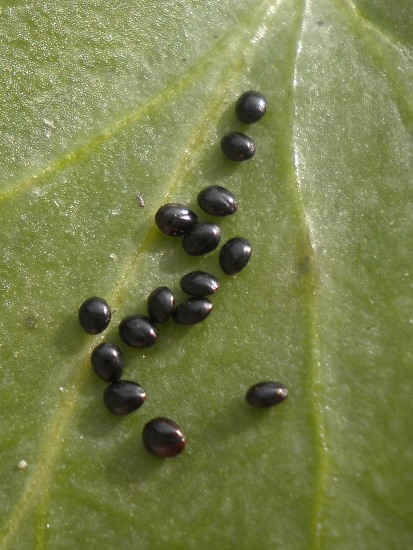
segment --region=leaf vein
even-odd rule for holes
[[[307,349],[311,352],[308,361],[312,401],[312,419],[316,452],[317,468],[316,484],[314,492],[314,513],[311,528],[311,534],[310,547],[315,550],[321,548],[322,526],[322,515],[330,468],[328,457],[327,435],[323,407],[321,401],[322,375],[322,361],[318,328],[320,324],[317,299],[318,295],[318,280],[315,262],[315,248],[313,242],[311,224],[307,214],[301,190],[300,156],[296,140],[296,130],[297,108],[295,91],[299,81],[298,68],[299,58],[304,46],[303,37],[306,26],[306,21],[311,12],[311,0],[304,0],[293,65],[292,96],[292,170],[293,192],[297,198],[298,208],[300,212],[304,229],[304,260],[307,265],[309,296],[308,305],[309,325]]]
[[[373,31],[378,35],[389,45],[393,48],[397,49],[400,52],[407,58],[411,59],[411,52],[395,38],[395,37],[362,14],[355,3],[351,0],[341,0],[349,9],[353,14],[358,23],[364,28],[366,27]]]
[[[222,55],[226,51],[244,23],[241,18],[234,27],[200,58],[197,64],[192,67],[181,77],[171,83],[146,101],[144,105],[133,109],[128,113],[94,136],[85,143],[65,154],[54,162],[45,167],[38,172],[20,181],[4,191],[0,195],[0,204],[6,200],[13,197],[17,194],[28,190],[58,173],[80,160],[88,157],[96,150],[109,140],[136,123],[160,105],[171,99],[181,91],[191,85],[193,81],[205,74],[216,61],[216,55]]]
[[[46,438],[38,457],[37,464],[23,494],[15,506],[0,534],[0,539],[5,547],[10,543],[20,524],[26,516],[35,500],[37,495],[43,487],[41,501],[47,498],[49,481],[54,471],[54,461],[61,448],[61,434],[66,429],[73,417],[77,394],[85,384],[87,379],[86,374],[89,369],[89,358],[92,351],[97,344],[102,341],[103,337],[96,337],[91,344],[87,344],[84,349],[83,360],[78,363],[70,388],[60,403],[54,416],[50,422]],[[206,110],[206,114],[196,128],[189,141],[188,147],[190,154],[186,155],[179,161],[168,190],[168,195],[177,190],[183,182],[189,167],[190,159],[200,151],[210,131],[209,121],[213,121],[224,108],[222,99],[225,95],[233,79],[239,74],[252,50],[256,42],[250,40],[247,47],[243,49],[235,62],[230,62],[223,67],[221,83]],[[156,237],[156,228],[152,225],[144,237],[140,246],[130,257],[114,285],[109,299],[116,307],[121,303],[123,294],[134,272],[138,260],[147,249]],[[275,9],[268,9],[272,1],[264,0],[260,5],[249,35],[253,37],[258,29],[266,19],[274,15]],[[148,109],[147,105],[127,118],[136,120],[137,112],[141,117],[142,109]],[[152,101],[151,106],[157,105],[161,101],[158,96]],[[129,123],[125,117],[122,128]],[[275,7],[279,6],[284,0],[278,0]],[[38,529],[44,529],[44,525],[38,525]],[[239,32],[239,41],[244,37]],[[121,123],[117,122],[117,132]],[[44,178],[50,174],[43,174]],[[106,133],[103,140],[107,139]]]
[[[413,103],[409,101],[410,95],[410,82],[406,85],[400,77],[399,67],[399,63],[391,63],[382,52],[375,41],[371,41],[365,40],[363,30],[369,29],[373,31],[376,36],[379,31],[380,37],[385,40],[386,44],[390,43],[382,33],[370,23],[366,26],[362,24],[362,18],[358,13],[356,8],[351,0],[344,0],[345,4],[337,1],[337,6],[343,8],[352,15],[355,21],[359,22],[361,26],[356,28],[352,25],[352,30],[357,37],[364,41],[365,49],[370,53],[370,57],[382,74],[383,71],[392,94],[395,107],[397,109],[401,122],[404,126],[407,132],[413,137]],[[403,63],[408,63],[411,72],[411,65],[412,61],[411,56],[407,56],[402,46],[397,46],[394,42],[392,45],[397,55],[402,56]]]

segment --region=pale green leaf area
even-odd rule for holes
[[[412,248],[413,244],[413,3],[409,0],[311,0],[107,1],[3,2],[0,13],[0,141],[1,313],[0,326],[1,450],[0,545],[6,549],[282,549],[408,549],[413,547],[413,352]],[[146,297],[157,285],[170,285],[182,300],[179,278],[190,269],[209,270],[222,279],[211,316],[198,326],[182,327],[170,323],[159,328],[159,342],[149,350],[126,349],[125,378],[140,382],[149,396],[141,410],[124,418],[111,415],[103,405],[104,384],[90,367],[90,353],[101,340],[119,342],[117,324],[128,313],[146,313]],[[164,202],[187,202],[205,219],[195,202],[198,191],[209,184],[222,184],[239,196],[240,212],[219,222],[225,240],[239,234],[253,242],[253,257],[245,270],[232,278],[219,271],[217,251],[204,257],[186,256],[179,240],[166,237],[154,225],[154,213]],[[155,416],[168,416],[181,425],[189,441],[184,453],[172,459],[156,459],[144,449],[141,438],[142,425]],[[106,298],[114,310],[111,326],[100,336],[85,335],[78,324],[77,311],[82,301],[93,294]],[[279,380],[290,388],[288,401],[269,411],[252,410],[243,399],[248,386],[260,380]],[[224,159],[218,142],[228,130],[245,131],[257,141],[257,152],[253,160],[240,164]],[[268,97],[268,114],[249,128],[235,119],[234,101],[246,89],[258,89]]]

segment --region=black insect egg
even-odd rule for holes
[[[256,91],[247,91],[239,97],[236,103],[236,113],[241,122],[248,124],[255,123],[263,117],[267,109],[267,101],[264,95]]]
[[[158,335],[156,328],[152,321],[145,316],[139,315],[133,315],[123,319],[119,326],[119,335],[124,342],[130,346],[139,348],[152,346],[156,343]]]
[[[272,381],[264,381],[256,384],[250,387],[246,395],[246,399],[249,404],[255,407],[262,408],[266,408],[274,406],[285,400],[288,396],[288,390],[286,386],[278,382]]]
[[[151,320],[155,323],[165,323],[169,318],[174,310],[176,301],[173,292],[167,287],[158,287],[148,296],[147,303],[148,313]]]
[[[251,257],[252,251],[251,245],[247,239],[240,237],[235,237],[225,243],[220,252],[219,261],[221,269],[228,275],[234,275],[243,269],[248,263]]]
[[[113,413],[119,415],[123,415],[131,413],[141,407],[146,399],[146,392],[140,385],[132,381],[121,380],[108,386],[104,393],[104,403],[108,410]]]
[[[188,273],[181,278],[180,283],[181,289],[186,293],[197,296],[203,296],[213,294],[219,290],[220,284],[217,278],[213,275],[209,273],[201,271],[194,271],[189,273]]]
[[[227,189],[221,186],[215,185],[214,186],[210,186],[204,189],[198,194],[197,201],[201,209],[210,214],[216,216],[224,216],[231,215],[237,212],[239,206],[236,197]]]
[[[194,227],[197,222],[197,215],[185,206],[181,204],[173,203],[168,203],[159,208],[155,215],[155,222],[159,229],[168,236],[181,236],[186,234]]]
[[[234,161],[244,161],[253,157],[255,153],[256,147],[253,139],[243,133],[231,132],[224,136],[221,141],[221,148],[224,154],[230,159]]]
[[[187,300],[178,305],[178,306],[174,311],[172,316],[175,322],[182,325],[191,325],[199,323],[208,317],[212,311],[213,305],[211,301],[203,297],[195,297]]]
[[[145,448],[153,455],[162,458],[166,458],[175,456],[184,450],[186,443],[186,439],[179,425],[167,418],[159,417],[148,422],[143,428],[142,437]]]
[[[122,352],[115,344],[107,343],[102,343],[93,350],[91,357],[91,362],[94,372],[103,380],[107,382],[114,382],[120,379],[124,368],[124,360]]]
[[[182,245],[187,254],[195,256],[206,254],[217,248],[221,240],[221,232],[219,227],[215,224],[207,222],[195,224],[193,229],[183,238]]]
[[[90,334],[97,334],[103,332],[107,327],[111,319],[111,310],[109,305],[104,299],[97,297],[91,297],[83,302],[79,309],[78,318],[83,329]]]

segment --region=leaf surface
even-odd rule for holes
[[[412,45],[413,7],[409,1],[317,0],[173,2],[59,2],[15,2],[1,9],[0,102],[2,115],[0,139],[1,317],[2,486],[0,536],[3,548],[180,548],[207,549],[408,548],[413,544],[412,349],[412,270],[413,68]],[[193,327],[161,326],[159,342],[150,350],[125,349],[127,378],[140,382],[149,396],[142,410],[125,418],[113,417],[102,404],[103,385],[90,368],[90,353],[101,340],[118,342],[117,325],[126,314],[146,312],[146,297],[157,286],[168,285],[179,293],[179,277],[194,269],[210,270],[222,280],[209,320]],[[227,186],[240,198],[239,213],[219,222],[225,240],[240,235],[253,242],[253,258],[246,269],[233,278],[220,273],[216,253],[196,258],[185,255],[179,241],[162,235],[154,224],[154,213],[165,202],[183,202],[196,208],[196,193],[211,183]],[[181,425],[189,441],[185,453],[168,461],[148,455],[141,442],[141,427],[154,416],[168,416]],[[112,306],[113,318],[107,332],[95,337],[84,334],[76,321],[79,305],[92,294],[104,297]],[[243,398],[250,384],[266,379],[284,382],[290,390],[289,400],[273,410],[261,411],[250,409]],[[247,89],[257,89],[268,97],[269,111],[260,122],[247,128],[234,118],[234,100]],[[224,158],[218,144],[223,134],[231,130],[248,132],[258,144],[255,158],[239,165]]]

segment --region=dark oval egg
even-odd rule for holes
[[[111,319],[111,312],[110,307],[104,299],[97,297],[91,297],[83,302],[79,309],[78,317],[80,324],[85,331],[90,334],[97,334],[103,332],[107,327]]]
[[[158,287],[148,296],[147,303],[148,313],[151,320],[155,323],[164,323],[169,319],[175,307],[176,300],[174,295],[168,287]]]
[[[143,428],[142,437],[145,448],[152,454],[157,457],[166,458],[175,456],[184,450],[186,443],[186,439],[179,425],[167,418],[159,417],[148,422]]]
[[[107,382],[114,382],[120,379],[122,375],[124,367],[124,360],[122,352],[115,344],[107,343],[102,343],[93,350],[91,357],[91,362],[94,372],[103,380]]]
[[[256,91],[247,91],[240,96],[237,101],[235,107],[236,113],[240,121],[246,124],[255,123],[263,117],[267,109],[267,101],[264,95]]]
[[[288,389],[282,383],[271,381],[264,381],[256,384],[249,388],[246,395],[246,399],[249,404],[255,407],[262,408],[267,408],[278,404],[285,400],[288,396]]]
[[[228,240],[221,249],[219,257],[219,262],[220,266],[225,273],[229,275],[234,275],[243,269],[248,263],[251,257],[252,251],[251,245],[247,239],[240,237],[235,237],[235,238]]]
[[[141,407],[146,399],[146,392],[140,385],[132,381],[120,380],[108,386],[104,393],[104,403],[108,410],[113,413],[119,415],[126,415],[136,410]]]
[[[206,298],[200,297],[194,297],[196,298],[191,298],[179,304],[172,314],[174,321],[179,324],[186,325],[190,325],[198,323],[208,317],[211,312],[213,305],[211,301]]]
[[[183,276],[180,281],[180,285],[182,290],[187,293],[193,295],[201,296],[213,294],[220,288],[220,284],[218,280],[214,275],[201,271],[193,271]]]
[[[194,256],[207,254],[215,249],[219,245],[221,238],[221,232],[219,227],[215,224],[208,222],[196,224],[194,227],[187,235],[185,235],[182,241],[182,245],[186,253]]]
[[[198,219],[196,214],[185,206],[177,203],[168,203],[159,208],[155,215],[155,222],[159,229],[168,236],[182,236],[189,232],[195,225]]]
[[[238,202],[234,195],[227,189],[221,186],[209,186],[201,191],[198,195],[197,200],[198,204],[202,210],[212,215],[219,216],[225,216],[234,214],[238,209]]]
[[[230,159],[234,161],[244,161],[253,157],[256,149],[254,141],[248,136],[242,133],[232,132],[224,136],[221,141],[221,148],[224,154]]]
[[[127,344],[133,347],[149,347],[155,345],[157,338],[157,331],[155,326],[149,318],[139,315],[133,315],[123,319],[119,326],[119,334],[122,340]]]

